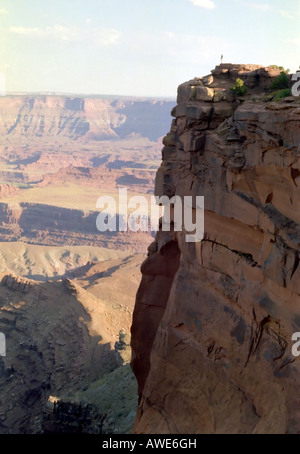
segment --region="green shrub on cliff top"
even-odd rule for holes
[[[286,72],[284,71],[282,71],[280,75],[272,82],[270,86],[271,90],[280,90],[289,88],[289,78]]]
[[[279,100],[287,97],[291,95],[291,89],[287,88],[283,89],[282,89],[277,92],[275,98],[274,96],[273,101],[279,101]]]
[[[234,95],[239,96],[245,96],[248,90],[246,86],[244,86],[244,81],[239,78],[235,80],[237,81],[236,82],[235,84],[231,89],[231,91]]]
[[[290,70],[291,69],[286,69],[282,66],[274,65],[270,65],[271,68],[275,69],[279,69],[281,71],[286,72],[284,73],[289,74]]]

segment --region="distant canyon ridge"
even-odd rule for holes
[[[10,95],[0,99],[0,238],[5,241],[24,241],[36,244],[51,245],[89,245],[115,247],[136,251],[145,251],[149,242],[149,235],[121,235],[98,235],[95,222],[97,198],[102,195],[117,195],[118,187],[127,187],[132,194],[152,194],[154,186],[155,172],[161,161],[162,137],[168,127],[171,111],[175,104],[173,100],[105,97],[76,97],[49,95]]]
[[[174,102],[161,100],[26,95],[0,97],[0,332],[5,333],[7,345],[7,357],[0,357],[0,433],[54,433],[58,432],[127,433],[132,430],[137,404],[136,381],[128,363],[131,354],[129,334],[136,291],[140,277],[140,267],[151,241],[151,233],[111,232],[101,234],[96,227],[97,210],[96,203],[99,197],[105,195],[113,196],[117,200],[119,187],[127,187],[129,196],[142,194],[149,198],[153,192],[155,173],[161,161],[162,136],[167,127]],[[55,407],[64,411],[55,413]]]
[[[75,139],[92,140],[114,139],[119,138],[123,139],[131,135],[139,135],[154,141],[163,136],[168,125],[170,111],[175,104],[175,100],[163,100],[130,98],[118,99],[114,98],[108,99],[97,97],[73,97],[49,95],[11,95],[0,98],[0,109],[1,113],[0,124],[1,137],[18,136],[54,137],[59,136]]]

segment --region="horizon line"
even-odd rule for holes
[[[12,96],[54,96],[77,97],[90,97],[97,98],[95,97],[102,98],[127,98],[131,99],[134,98],[138,99],[171,100],[176,100],[176,96],[167,96],[133,95],[109,94],[84,93],[76,92],[42,91],[36,91],[38,92],[30,91],[8,91],[1,97]]]

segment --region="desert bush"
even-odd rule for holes
[[[286,72],[284,71],[282,71],[280,75],[272,82],[270,86],[271,90],[280,90],[289,88],[289,78]]]
[[[235,80],[237,81],[236,82],[235,84],[231,89],[231,91],[234,95],[239,96],[245,96],[248,90],[246,86],[244,85],[244,81],[239,78]]]
[[[291,90],[288,88],[284,88],[286,89],[282,89],[278,91],[273,99],[275,101],[279,101],[279,100],[287,97],[291,95]]]

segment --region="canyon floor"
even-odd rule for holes
[[[0,331],[6,335],[6,356],[0,359],[0,433],[54,433],[58,432],[125,433],[132,431],[137,405],[137,383],[129,365],[131,354],[129,335],[136,292],[140,279],[140,266],[146,256],[148,246],[152,240],[151,233],[100,233],[96,227],[97,210],[96,203],[99,196],[112,196],[118,201],[119,188],[127,187],[129,196],[144,195],[148,200],[153,192],[155,173],[161,161],[161,138],[168,126],[171,109],[175,103],[168,100],[77,98],[58,96],[24,95],[0,97]]]

